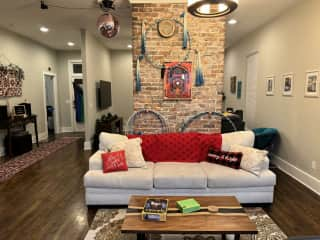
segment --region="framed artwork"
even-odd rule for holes
[[[305,92],[305,96],[308,97],[319,97],[319,71],[308,71],[306,74]]]
[[[237,93],[236,92],[236,83],[237,77],[236,76],[232,76],[230,79],[230,92],[233,94]]]
[[[237,99],[241,99],[242,89],[242,81],[238,81],[237,84]]]
[[[271,96],[274,95],[275,79],[275,77],[273,76],[269,76],[271,77],[266,77],[266,94],[267,96]]]
[[[17,97],[22,96],[22,78],[20,77],[20,73],[15,69],[9,66],[1,66],[0,69],[0,97]]]
[[[282,78],[282,92],[283,96],[292,96],[293,92],[293,85],[294,77],[292,73],[288,74],[284,74]]]
[[[191,100],[192,80],[191,74],[192,70],[192,62],[171,62],[165,63],[164,86],[164,100]]]

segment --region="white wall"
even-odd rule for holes
[[[81,51],[58,51],[57,53],[58,75],[58,83],[59,99],[60,125],[62,129],[66,129],[67,128],[72,129],[71,115],[70,111],[72,103],[72,100],[70,94],[70,85],[69,81],[71,81],[69,78],[68,60],[81,60]]]
[[[32,109],[33,113],[38,115],[38,127],[40,138],[45,139],[47,135],[47,131],[45,128],[45,120],[46,116],[45,109],[43,102],[43,72],[48,72],[48,68],[51,67],[51,72],[57,74],[60,126],[62,128],[71,128],[70,109],[70,95],[68,69],[68,60],[82,59],[84,63],[83,70],[84,74],[85,94],[86,141],[90,141],[94,133],[95,124],[95,120],[103,114],[110,112],[124,118],[124,124],[133,111],[133,106],[132,55],[131,51],[115,51],[111,53],[104,45],[91,34],[82,30],[82,51],[56,51],[26,38],[6,30],[0,28],[0,54],[6,55],[11,61],[24,69],[26,78],[23,82],[23,97],[17,97],[9,98],[10,105],[12,106],[25,100],[32,103]],[[96,83],[100,80],[112,81],[112,94],[113,106],[106,110],[100,112],[96,105]],[[0,131],[0,155],[4,152],[2,144],[2,140],[6,134],[5,131]],[[7,102],[7,98],[0,98],[0,104],[5,105]],[[33,132],[33,126],[30,125],[27,129]]]
[[[56,73],[57,69],[56,56],[56,52],[33,41],[3,29],[0,29],[0,55],[3,54],[9,58],[11,62],[20,66],[25,71],[25,79],[22,88],[23,93],[22,97],[13,97],[9,98],[10,106],[20,103],[26,100],[32,104],[32,112],[38,116],[38,130],[41,137],[45,138],[46,132],[44,121],[46,116],[43,100],[43,72],[48,70],[49,66],[52,69],[51,72]],[[3,152],[2,142],[5,132],[1,131],[0,136],[0,152]],[[0,105],[5,105],[8,98],[2,98],[0,100]],[[28,130],[33,133],[33,126],[29,124]],[[0,61],[7,64],[2,57]]]
[[[96,85],[99,80],[105,80],[110,81],[112,80],[111,69],[111,55],[108,49],[92,34],[85,30],[81,30],[81,41],[82,43],[81,50],[83,65],[84,88],[85,90],[85,138],[86,142],[85,144],[85,148],[90,148],[91,141],[95,131],[95,123],[96,119],[101,117],[102,114],[107,114],[108,112],[112,112],[112,107],[108,109],[101,111],[97,108],[96,93]]]
[[[320,150],[319,146],[320,138],[320,114],[319,110],[320,98],[304,98],[305,75],[307,70],[320,70],[319,54],[320,50],[320,33],[319,29],[320,15],[320,0],[307,0],[287,11],[270,23],[263,27],[228,49],[226,53],[225,80],[226,106],[244,110],[245,99],[246,57],[253,52],[258,51],[259,55],[258,71],[257,108],[255,127],[274,127],[280,131],[281,140],[279,149],[275,149],[276,159],[288,171],[301,173],[305,178],[313,179],[314,187],[320,191]],[[283,97],[280,89],[282,75],[288,73],[294,73],[294,91],[292,97]],[[237,100],[235,95],[230,95],[230,78],[233,74],[243,81],[242,100]],[[275,96],[265,96],[265,76],[276,75]],[[316,163],[318,169],[312,169],[312,161]]]
[[[111,51],[111,55],[112,81],[112,101],[113,109],[114,113],[123,118],[124,123],[125,125],[128,119],[132,114],[133,112],[133,78],[132,71],[133,73],[132,66],[132,51],[130,50]]]

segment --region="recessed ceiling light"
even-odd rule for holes
[[[75,43],[73,42],[68,42],[67,45],[71,47],[75,46]]]
[[[40,31],[44,33],[45,33],[49,32],[49,28],[48,28],[44,26],[42,26],[41,28],[40,26]]]
[[[129,48],[132,48],[132,45],[130,44],[129,43],[127,47]]]
[[[229,25],[232,25],[237,24],[238,21],[235,19],[230,19],[228,22]]]

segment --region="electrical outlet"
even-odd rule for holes
[[[316,162],[317,161],[312,161],[312,169],[315,170],[317,169]]]

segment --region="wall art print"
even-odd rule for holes
[[[192,96],[191,97],[192,85],[192,78],[191,74],[192,70],[192,62],[170,62],[165,64],[164,87],[164,100],[191,100]]]
[[[22,80],[24,79],[24,75],[23,71],[15,66],[11,65],[8,66],[0,65],[0,97],[12,97],[21,96],[22,94]]]
[[[319,97],[320,88],[319,85],[320,84],[319,79],[319,71],[308,71],[306,74],[305,92],[305,96],[308,97]]]
[[[273,76],[269,76],[271,77],[266,77],[266,95],[269,96],[273,96],[274,94],[275,81],[275,77]]]
[[[233,94],[237,93],[236,92],[236,85],[237,77],[236,76],[232,76],[230,79],[230,92]]]
[[[242,91],[242,81],[238,81],[237,84],[237,99],[241,99]]]
[[[292,96],[293,92],[293,85],[294,77],[292,73],[288,74],[283,75],[282,84],[282,92],[283,96]]]

